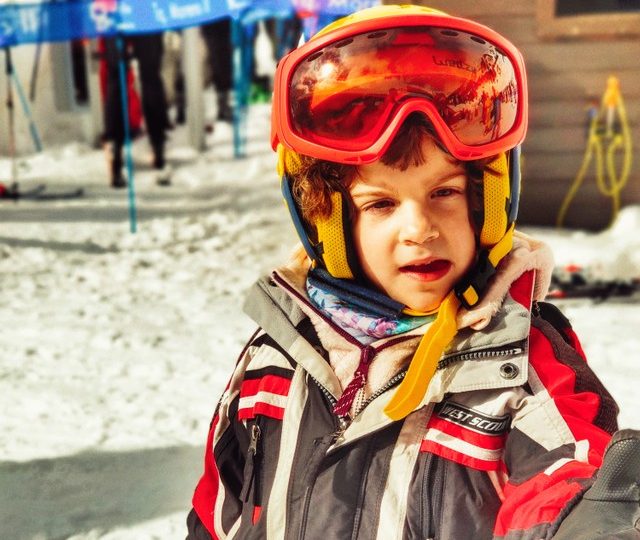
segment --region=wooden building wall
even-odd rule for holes
[[[618,76],[632,132],[636,155],[629,181],[622,195],[623,204],[640,204],[640,26],[635,36],[609,37],[587,37],[559,40],[539,37],[542,32],[536,17],[539,1],[531,0],[419,0],[411,2],[443,10],[451,14],[471,18],[493,28],[511,40],[523,53],[527,67],[529,90],[529,130],[523,148],[523,181],[519,223],[534,225],[553,225],[564,197],[581,165],[586,147],[587,111],[590,104],[599,104],[609,75]],[[611,216],[611,200],[598,193],[593,165],[567,215],[566,226],[599,229],[607,225]]]

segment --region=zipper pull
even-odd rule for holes
[[[260,428],[256,423],[252,427],[251,436],[248,450],[254,457],[257,453],[258,441],[261,434]]]
[[[338,418],[338,427],[333,433],[331,437],[331,445],[341,441],[343,439],[343,435],[346,430],[350,424],[350,420],[348,416],[342,416]]]
[[[531,308],[532,314],[536,317],[540,317],[540,308],[537,300],[533,300],[532,303],[532,310]]]
[[[249,495],[254,484],[255,474],[256,456],[258,452],[258,444],[261,433],[260,427],[256,424],[252,426],[249,444],[247,452],[247,459],[245,463],[243,479],[243,486],[239,497],[242,502],[249,502]]]

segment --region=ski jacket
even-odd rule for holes
[[[554,306],[532,302],[533,271],[525,272],[513,283],[497,312],[482,330],[462,329],[445,351],[422,403],[405,420],[393,421],[382,412],[405,373],[407,365],[376,390],[350,422],[341,422],[332,411],[342,389],[312,322],[302,293],[277,271],[253,287],[246,309],[260,327],[241,355],[212,420],[206,448],[204,471],[193,496],[193,508],[188,518],[189,540],[236,538],[278,540],[380,540],[549,539],[592,483],[606,446],[616,428],[617,405],[588,366],[570,324]],[[363,354],[383,357],[399,350],[411,339],[416,346],[420,336],[390,337],[361,348]]]

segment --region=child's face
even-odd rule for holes
[[[463,165],[437,147],[432,140],[426,139],[423,148],[425,163],[402,171],[388,167],[380,162],[359,166],[357,175],[349,190],[356,209],[354,237],[360,263],[369,280],[390,297],[416,310],[427,311],[437,308],[456,283],[470,267],[475,258],[476,244],[467,201],[467,176]]]

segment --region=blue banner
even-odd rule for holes
[[[102,35],[147,33],[200,25],[206,22],[227,16],[256,20],[273,16],[283,17],[296,11],[302,14],[335,15],[349,14],[356,10],[380,4],[379,0],[137,0],[51,0],[47,1],[10,3],[0,1],[0,47],[12,46],[20,44],[90,38]]]

